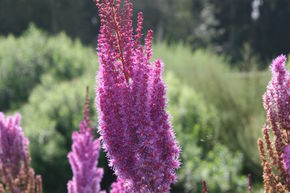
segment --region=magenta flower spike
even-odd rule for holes
[[[31,160],[29,152],[29,140],[25,137],[22,129],[20,125],[21,115],[17,114],[13,116],[9,116],[5,119],[4,113],[0,112],[0,182],[1,180],[0,187],[1,191],[15,193],[29,192],[33,192],[42,193],[42,181],[40,175],[35,176],[35,171],[31,168],[30,163]]]
[[[277,171],[279,171],[279,178],[283,180],[285,184],[285,188],[290,189],[290,74],[286,68],[286,56],[282,55],[273,60],[271,67],[272,74],[272,78],[267,87],[267,90],[263,97],[264,101],[264,107],[266,111],[267,115],[267,119],[274,136],[273,141],[273,145],[276,151],[273,151],[272,146],[269,135],[267,129],[264,129],[264,136],[267,149],[269,153],[269,157],[273,160],[273,165],[275,165]],[[262,142],[260,142],[260,147],[261,157],[264,162],[264,166],[266,163],[267,165]],[[269,179],[272,181],[271,176],[268,170],[264,171],[264,181]]]
[[[272,127],[279,127],[286,130],[290,135],[290,75],[286,68],[286,56],[282,55],[273,60],[271,67],[272,73],[272,79],[268,85],[267,90],[264,96],[264,106],[266,110],[267,114],[268,120]]]
[[[21,166],[24,161],[26,161],[27,155],[26,156],[29,143],[28,139],[25,137],[22,129],[20,125],[20,122],[21,118],[20,114],[16,114],[15,116],[8,116],[6,120],[4,114],[0,112],[0,168],[1,166],[5,172],[6,169],[9,174],[10,172],[12,178],[16,178],[16,177],[19,173],[21,169]]]
[[[15,181],[19,176],[24,164],[28,159],[28,154],[27,156],[29,141],[24,135],[23,131],[20,124],[21,117],[19,113],[14,116],[9,116],[5,119],[4,113],[0,112],[0,175],[1,181],[5,183],[8,189],[13,193],[20,193],[20,189],[15,185]]]
[[[101,191],[100,183],[103,175],[103,169],[97,167],[99,155],[100,147],[100,143],[98,139],[94,140],[94,131],[91,127],[90,124],[89,105],[88,92],[87,90],[86,102],[84,114],[84,120],[80,124],[80,131],[73,132],[72,137],[73,141],[72,150],[68,155],[68,158],[73,172],[73,176],[72,180],[68,182],[68,193],[100,193]]]
[[[168,114],[166,111],[166,88],[162,78],[163,68],[162,61],[150,62],[152,55],[152,41],[153,33],[150,29],[145,40],[145,46],[141,46],[143,16],[141,12],[138,15],[136,34],[133,34],[132,19],[132,4],[129,0],[125,0],[121,7],[121,0],[105,0],[96,2],[99,9],[99,15],[101,19],[101,27],[98,42],[99,69],[98,74],[98,84],[96,102],[98,111],[99,125],[99,132],[102,138],[103,146],[108,156],[110,165],[114,170],[117,176],[125,181],[129,192],[169,192],[171,184],[176,181],[176,169],[180,167],[179,158],[180,149],[175,139],[175,135],[170,123]]]

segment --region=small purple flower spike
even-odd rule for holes
[[[84,113],[84,120],[80,124],[80,131],[73,132],[72,137],[73,141],[72,150],[68,155],[69,161],[73,172],[73,176],[72,180],[68,182],[68,193],[100,193],[101,191],[100,183],[103,175],[103,169],[97,167],[99,155],[100,147],[100,143],[98,139],[94,140],[94,135],[93,130],[90,125],[89,105],[88,90],[87,90],[85,110]]]
[[[0,112],[0,165],[4,168],[11,169],[13,178],[14,177],[16,177],[19,173],[21,169],[21,164],[26,158],[27,150],[29,143],[28,139],[25,137],[21,127],[20,124],[21,117],[19,113],[14,116],[8,116],[6,120],[4,114]]]
[[[28,167],[30,158],[28,151],[29,144],[29,140],[25,137],[22,129],[20,125],[21,115],[17,114],[13,116],[8,116],[6,120],[4,114],[0,111],[0,177],[1,181],[5,184],[8,190],[13,193],[19,193],[20,189],[15,182],[21,175],[24,167]]]

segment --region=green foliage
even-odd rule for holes
[[[192,88],[202,94],[205,102],[214,106],[216,110],[220,124],[214,127],[219,130],[219,139],[231,149],[238,149],[242,151],[245,157],[245,167],[259,176],[261,171],[258,149],[252,147],[256,147],[256,142],[261,133],[261,129],[265,121],[265,116],[262,104],[262,96],[265,91],[268,82],[270,78],[269,72],[260,71],[240,72],[234,69],[230,69],[224,58],[218,56],[207,50],[200,50],[192,52],[186,47],[181,45],[173,46],[168,46],[163,44],[154,46],[155,56],[161,57],[164,61],[166,65],[166,70],[175,72],[177,78],[179,78]]]
[[[79,41],[73,41],[64,34],[60,34],[55,37],[49,37],[33,26],[29,26],[31,27],[19,38],[12,36],[4,37],[0,37],[0,109],[2,110],[18,108],[22,103],[26,101],[30,93],[33,89],[40,81],[43,74],[51,74],[57,81],[68,80],[81,76],[86,71],[92,70],[95,63],[95,56],[91,49],[82,46]]]
[[[203,146],[206,154],[212,146],[212,144],[216,139],[219,128],[219,121],[216,110],[210,104],[206,104],[202,97],[198,94],[191,88],[185,85],[175,76],[170,72],[168,72],[166,78],[166,82],[168,86],[169,106],[169,110],[172,117],[174,128],[177,133],[181,137],[180,141],[185,144],[192,142],[200,146]]]
[[[215,192],[244,192],[246,188],[246,179],[241,175],[242,163],[243,159],[241,153],[233,153],[226,147],[218,143],[217,138],[216,139],[220,125],[217,113],[214,107],[205,102],[205,100],[191,88],[185,85],[175,77],[172,73],[168,73],[166,77],[166,81],[168,85],[169,105],[169,110],[172,117],[173,125],[176,132],[178,140],[182,148],[182,154],[181,158],[182,162],[182,166],[179,172],[179,185],[183,186],[185,192],[201,192],[202,180],[206,179],[208,183],[210,191]]]
[[[196,171],[195,174],[199,175],[199,171],[202,179],[206,179],[208,188],[211,192],[217,192],[232,193],[230,192],[242,193],[246,192],[247,186],[247,180],[245,176],[241,176],[240,172],[242,168],[243,158],[242,154],[238,152],[237,153],[233,153],[226,147],[217,143],[214,147],[208,154],[206,158],[200,162],[199,170]]]

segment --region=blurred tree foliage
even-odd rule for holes
[[[152,28],[155,32],[157,41],[166,41],[171,43],[181,41],[190,45],[192,49],[203,47],[210,47],[216,52],[228,55],[233,63],[237,65],[241,65],[239,61],[244,61],[245,45],[249,45],[250,51],[249,56],[257,59],[262,62],[259,67],[263,68],[266,67],[265,63],[280,53],[288,54],[290,51],[289,43],[290,45],[290,0],[284,0],[275,1],[269,0],[245,0],[241,1],[225,0],[145,0],[134,0],[135,14],[139,11],[143,11],[145,16],[145,29]],[[97,11],[94,0],[44,0],[40,1],[36,0],[0,0],[0,34],[6,35],[10,33],[20,35],[27,27],[31,21],[41,28],[53,34],[64,31],[70,36],[74,38],[79,38],[86,43],[95,43],[96,38],[100,24],[97,15]]]
[[[225,144],[232,150],[238,149],[242,151],[245,159],[244,166],[244,172],[250,171],[257,176],[254,178],[257,179],[261,176],[261,166],[258,151],[256,147],[257,139],[261,134],[261,129],[265,121],[265,116],[262,101],[262,96],[266,90],[266,86],[270,78],[268,71],[258,71],[252,70],[248,72],[240,72],[237,70],[229,68],[224,58],[218,56],[207,50],[198,50],[193,53],[186,46],[180,45],[176,45],[169,47],[164,44],[154,47],[155,56],[161,56],[166,65],[166,70],[175,72],[176,78],[183,81],[189,86],[201,94],[206,102],[214,106],[221,126],[218,133],[219,140]]]
[[[217,45],[221,46],[220,52],[229,54],[234,60],[242,59],[244,50],[243,47],[247,42],[249,44],[252,50],[252,55],[256,54],[263,63],[261,67],[267,67],[266,61],[273,58],[282,53],[286,54],[290,52],[290,38],[288,34],[290,34],[290,1],[286,0],[273,1],[271,0],[248,0],[238,1],[226,0],[222,1],[216,0],[209,0],[211,4],[215,7],[214,11],[214,15],[219,24],[213,27],[217,30],[221,30],[224,32],[215,37],[213,42]]]
[[[63,33],[60,34],[53,38],[48,37],[46,34],[37,29],[32,25],[21,37],[17,38],[11,35],[7,37],[0,37],[0,109],[3,110],[17,108],[26,100],[32,90],[40,81],[43,74],[52,74],[55,80],[59,81],[72,79],[81,76],[85,71],[89,71],[95,63],[95,53],[90,49],[85,47],[78,41],[73,41]]]
[[[242,154],[238,152],[234,153],[229,150],[226,146],[220,144],[217,137],[220,129],[220,125],[218,115],[216,110],[211,104],[207,103],[202,96],[197,93],[191,88],[187,86],[176,78],[173,74],[169,72],[166,77],[168,87],[169,103],[169,111],[172,116],[172,122],[182,149],[181,158],[182,162],[182,166],[179,171],[179,181],[176,189],[180,188],[178,192],[184,192],[201,193],[202,182],[203,178],[207,180],[209,190],[213,192],[237,192],[235,193],[245,192],[247,183],[245,176],[241,176],[243,158]]]
[[[81,1],[83,0],[44,0],[40,1],[36,0],[17,0],[13,1],[7,0],[0,0],[0,33],[5,34],[14,33],[12,34],[20,35],[28,26],[31,22],[35,23],[38,27],[54,34],[63,31],[67,32],[71,37],[77,37],[81,38],[84,42],[88,42],[94,39],[99,29],[96,26],[96,17],[97,13],[95,4],[93,0]]]

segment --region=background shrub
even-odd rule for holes
[[[219,130],[218,137],[220,141],[233,150],[238,149],[243,152],[244,157],[247,161],[244,164],[244,171],[250,171],[258,176],[261,174],[260,161],[258,151],[256,147],[257,138],[261,135],[261,129],[265,121],[265,117],[262,102],[262,96],[265,91],[267,83],[270,78],[269,71],[257,71],[253,69],[248,72],[242,72],[232,68],[230,66],[222,56],[218,56],[214,54],[209,50],[199,50],[192,53],[187,47],[182,45],[168,46],[163,44],[155,46],[155,55],[161,57],[164,61],[166,65],[166,69],[175,73],[176,77],[201,94],[206,103],[210,104],[215,107],[219,121],[221,126]]]
[[[0,37],[0,109],[4,110],[11,109],[17,109],[22,103],[26,101],[30,93],[36,85],[40,83],[42,75],[47,74],[51,74],[55,81],[70,80],[78,77],[90,69],[95,66],[95,56],[92,50],[81,45],[80,41],[73,41],[64,34],[60,34],[53,38],[48,36],[32,25],[30,27],[21,37],[17,38],[11,35],[7,37]]]
[[[218,135],[220,128],[220,123],[216,109],[211,104],[207,103],[202,96],[176,78],[173,74],[169,72],[166,77],[166,81],[168,86],[169,104],[169,110],[172,117],[172,122],[182,149],[181,159],[182,161],[182,166],[179,172],[179,186],[181,192],[201,192],[202,180],[206,178],[210,190],[214,192],[244,192],[247,183],[245,177],[241,175],[243,157],[241,153],[232,153],[226,146],[222,145],[218,142]]]

